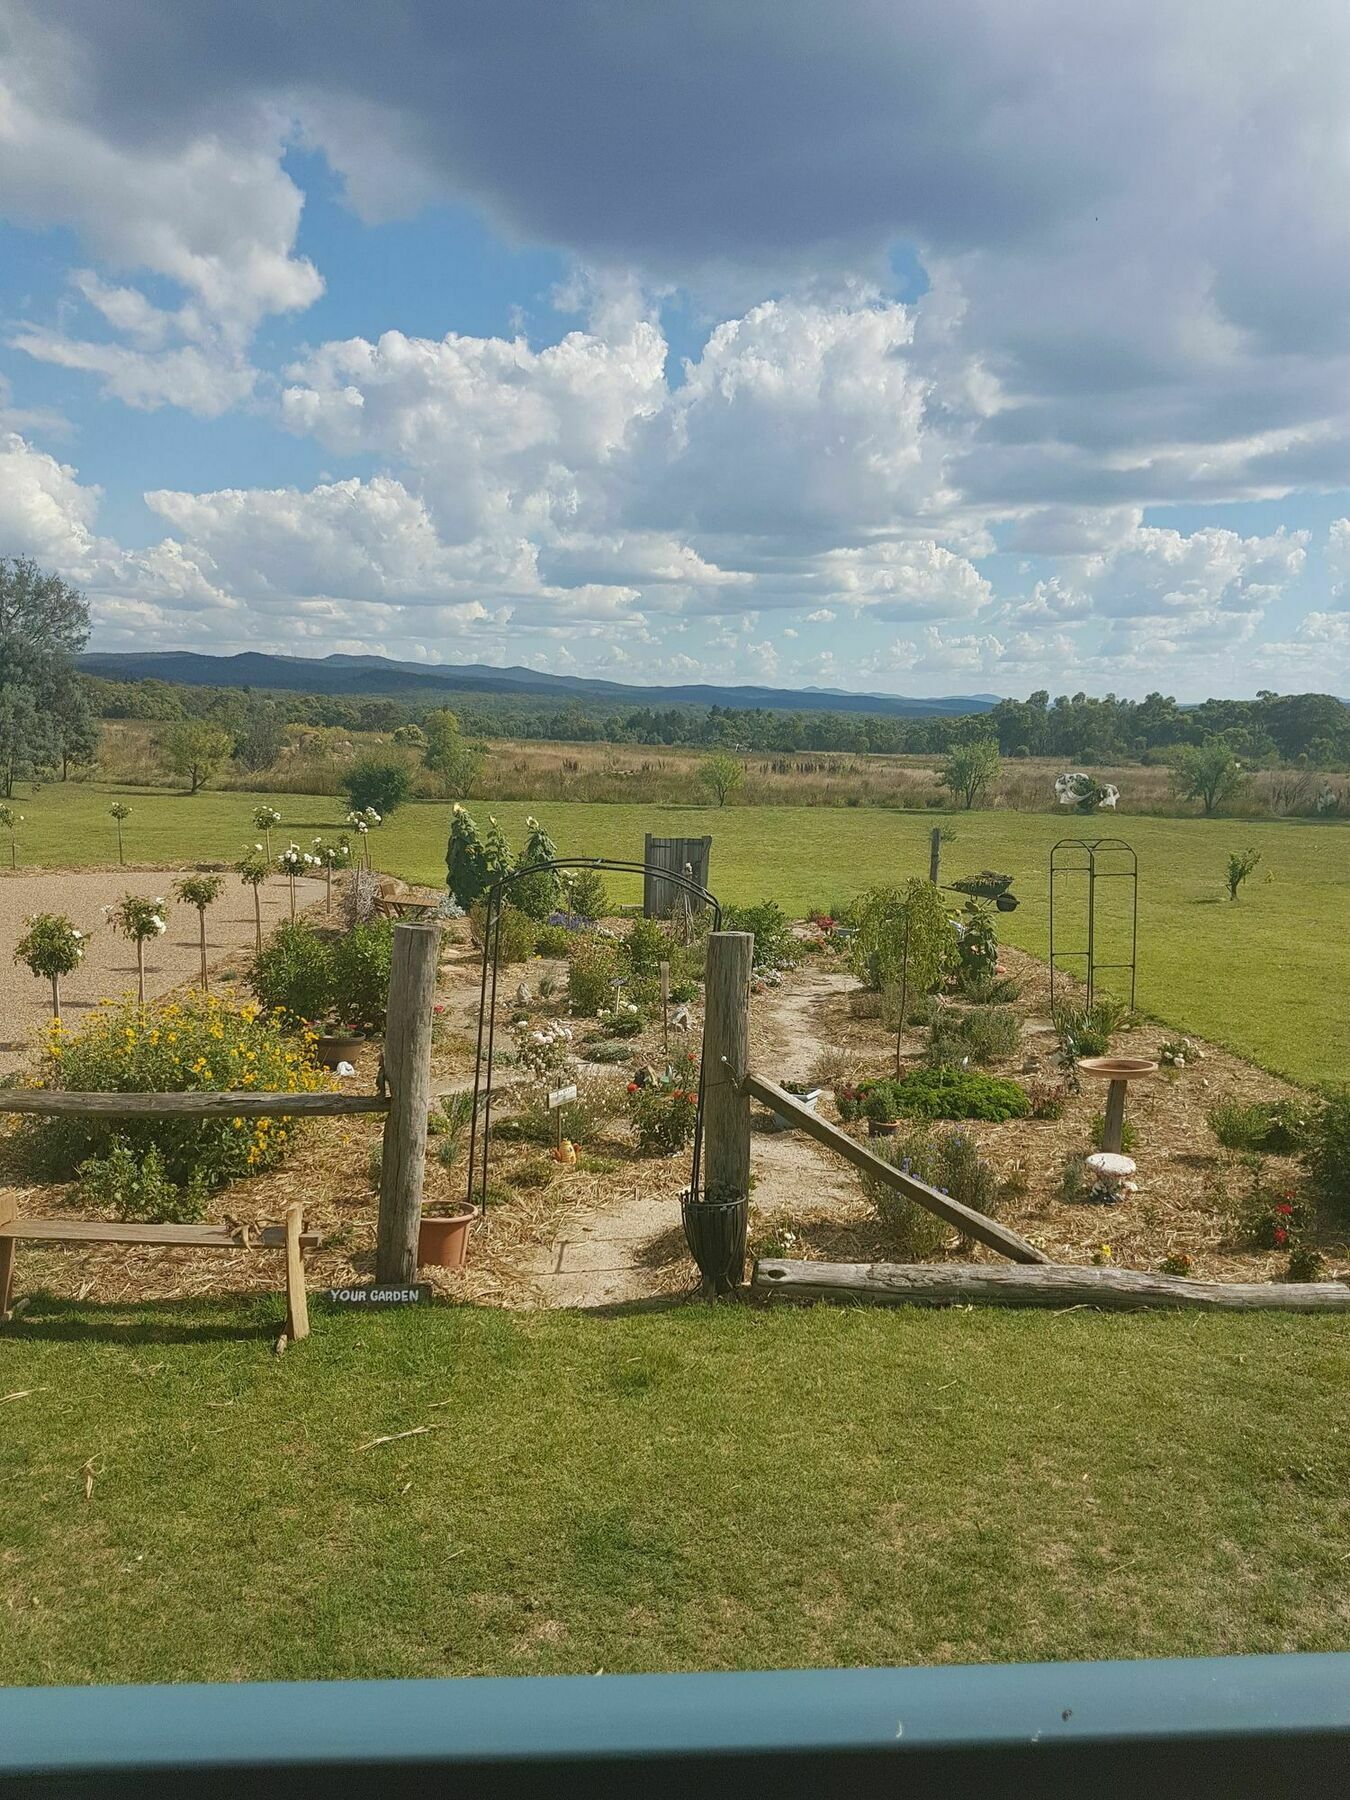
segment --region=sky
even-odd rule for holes
[[[0,0],[0,554],[30,554],[89,595],[98,649],[381,653],[413,661],[510,664],[638,682],[747,682],[901,694],[1170,693],[1182,699],[1313,689],[1350,696],[1350,10],[1342,1],[1006,0],[403,0],[394,8],[343,0]]]

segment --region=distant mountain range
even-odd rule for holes
[[[578,676],[557,676],[521,667],[500,668],[486,665],[425,665],[372,656],[329,655],[322,658],[297,658],[250,652],[221,656],[190,652],[158,651],[139,653],[86,653],[77,660],[83,672],[116,680],[153,679],[189,685],[421,699],[455,695],[531,696],[624,706],[719,705],[726,708],[855,713],[885,716],[919,717],[988,711],[999,698],[988,694],[934,698],[914,698],[814,688],[795,690],[755,686],[725,687],[701,684],[638,686]]]

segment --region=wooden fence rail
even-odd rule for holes
[[[1044,1253],[1005,1226],[943,1194],[878,1157],[839,1128],[822,1119],[796,1097],[771,1080],[751,1072],[742,1077],[742,1091],[770,1107],[792,1125],[858,1167],[957,1228],[964,1234],[1021,1264],[1046,1264],[1050,1260]]]
[[[0,1091],[0,1112],[49,1116],[76,1115],[113,1118],[315,1117],[388,1112],[390,1103],[384,1096],[330,1092],[278,1093],[249,1090],[170,1093],[110,1093],[12,1089]]]
[[[1084,1306],[1107,1309],[1177,1309],[1241,1311],[1350,1312],[1350,1285],[1343,1283],[1212,1283],[1133,1270],[1044,1264],[1040,1266],[849,1264],[761,1258],[754,1266],[750,1290],[757,1298],[773,1294],[804,1301],[834,1300],[880,1304],[958,1305],[975,1303],[1061,1308]]]

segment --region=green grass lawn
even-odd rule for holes
[[[1194,1654],[1344,1648],[1349,1644],[1347,1324],[1334,1319],[714,1309],[698,1306],[618,1319],[439,1307],[416,1316],[316,1314],[314,1338],[275,1359],[276,1302],[104,1308],[38,1299],[0,1343],[0,1440],[3,1444],[0,1682],[33,1683],[615,1671]],[[423,1425],[436,1430],[362,1450],[369,1440]]]
[[[929,830],[939,822],[957,831],[942,857],[945,878],[995,867],[1015,874],[1023,905],[999,923],[1010,942],[1041,956],[1047,955],[1047,867],[1050,845],[1059,837],[1093,829],[1126,836],[1139,852],[1139,1003],[1161,1019],[1224,1043],[1277,1071],[1307,1081],[1345,1078],[1350,1064],[1350,828],[1342,824],[1126,817],[1095,822],[1002,811],[943,815],[823,808],[666,808],[643,805],[553,804],[538,809],[564,853],[640,860],[647,829],[663,835],[714,835],[710,884],[722,900],[743,902],[770,894],[793,912],[848,896],[871,883],[927,872]],[[254,838],[249,813],[265,795],[203,792],[197,796],[131,789],[126,851],[135,861],[236,857]],[[19,807],[27,814],[18,834],[23,863],[65,867],[115,857],[109,788],[53,785]],[[449,805],[421,803],[402,809],[374,840],[378,864],[418,881],[442,883]],[[336,828],[345,803],[320,797],[281,796],[284,828],[301,839]],[[1263,862],[1234,907],[1221,894],[1228,852],[1250,844],[1262,850]],[[495,811],[514,842],[521,841],[528,804],[479,802],[475,812]],[[637,879],[614,885],[620,899],[638,894]]]

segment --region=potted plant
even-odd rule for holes
[[[743,1284],[748,1230],[748,1195],[690,1188],[681,1194],[682,1221],[687,1246],[702,1275],[705,1291],[718,1294],[732,1292]]]
[[[423,1206],[418,1235],[418,1265],[457,1269],[466,1266],[469,1235],[477,1209],[467,1200],[429,1202]]]
[[[783,1080],[779,1085],[808,1109],[814,1111],[823,1090],[809,1083],[787,1080]],[[775,1130],[785,1130],[791,1128],[791,1120],[785,1116],[776,1112],[772,1115]]]

